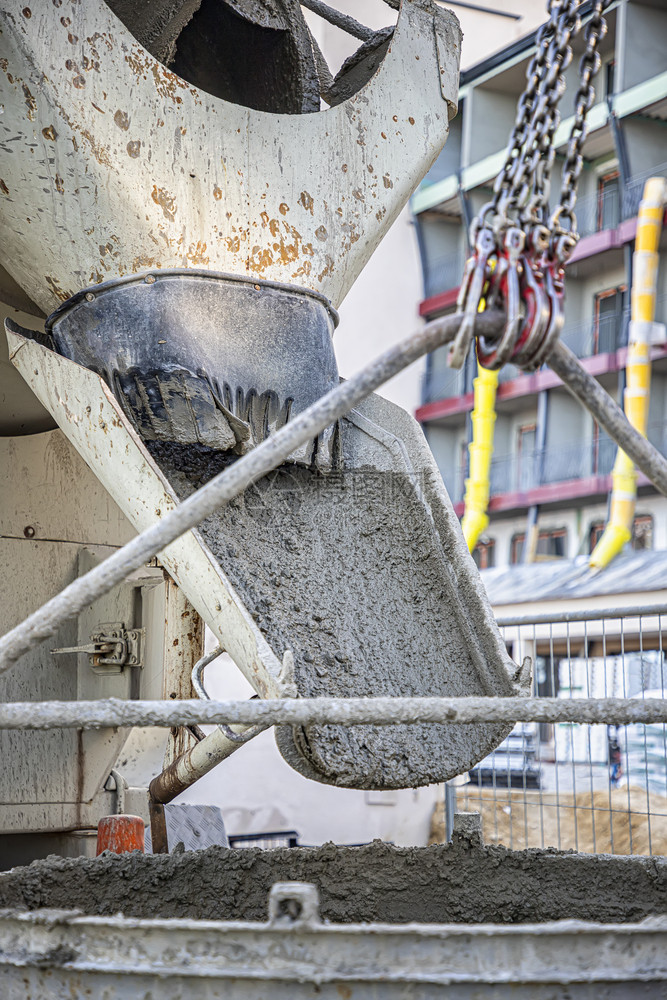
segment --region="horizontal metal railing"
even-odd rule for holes
[[[293,698],[216,701],[185,700],[153,701],[128,701],[114,698],[91,701],[10,702],[0,704],[0,729],[20,730],[81,729],[172,727],[200,725],[240,725],[263,727],[282,725],[302,726],[311,725],[387,725],[425,723],[467,724],[478,722],[564,722],[629,724],[667,721],[667,699],[662,698],[633,702],[623,698],[585,699],[568,703],[552,698],[541,698],[479,696],[475,697],[443,697]]]

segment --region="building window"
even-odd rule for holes
[[[620,224],[620,181],[618,169],[614,169],[598,177],[597,190],[597,230],[615,229]]]
[[[650,515],[638,515],[634,518],[632,536],[632,549],[636,551],[649,550],[653,550],[653,517]],[[589,531],[589,553],[592,553],[601,538],[607,522],[601,521],[596,521],[591,524]]]
[[[565,558],[567,545],[567,530],[563,529],[546,529],[539,532],[536,554],[536,561],[548,561],[556,559]],[[513,536],[511,541],[510,564],[520,564],[523,560],[525,544],[525,532]]]
[[[598,521],[592,523],[589,530],[589,554],[593,552],[600,539],[601,538],[605,528],[605,521]]]
[[[615,83],[616,63],[616,59],[611,59],[605,63],[603,68],[604,78],[604,93],[605,97],[609,97],[615,93]]]
[[[594,299],[593,354],[613,353],[621,346],[623,330],[623,313],[626,290],[624,285],[603,291],[596,294]]]
[[[603,476],[609,475],[612,471],[617,449],[616,443],[601,429],[597,423],[594,422],[592,444],[592,466],[591,470],[594,475]]]
[[[487,541],[479,541],[472,553],[472,557],[479,570],[495,567],[495,540],[491,539]]]
[[[468,475],[469,457],[468,444],[466,440],[462,440],[459,445],[459,454],[458,473],[456,487],[456,495],[459,500],[463,500],[465,496],[465,483]]]
[[[532,423],[518,427],[517,452],[517,486],[519,490],[526,490],[537,485],[535,472],[536,446],[536,424]]]
[[[639,515],[634,518],[632,536],[632,547],[634,551],[649,550],[653,550],[653,517],[650,515]]]

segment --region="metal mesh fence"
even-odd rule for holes
[[[667,855],[667,724],[615,726],[572,723],[520,723],[497,750],[468,773],[466,783],[453,787],[457,809],[481,812],[485,841],[518,849],[548,846],[592,853]],[[612,609],[520,619],[500,618],[501,633],[516,661],[529,654],[534,661],[534,695],[571,699],[591,697],[662,698],[667,695],[667,670],[665,663],[667,608],[643,607],[622,610]]]

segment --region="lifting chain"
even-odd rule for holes
[[[565,89],[565,73],[572,60],[572,40],[580,32],[582,0],[548,0],[548,19],[536,36],[536,51],[527,68],[525,88],[520,98],[503,168],[495,181],[492,198],[473,221],[470,232],[471,255],[466,264],[456,309],[464,317],[449,356],[450,367],[461,368],[473,339],[476,314],[486,308],[502,308],[508,319],[500,339],[489,343],[480,336],[476,351],[481,365],[494,370],[511,361],[525,370],[535,370],[544,363],[560,334],[563,322],[564,268],[579,239],[575,213],[577,185],[583,166],[582,148],[587,134],[586,118],[596,96],[592,82],[600,67],[598,44],[607,32],[604,12],[612,0],[594,0],[585,35],[585,50],[580,62],[574,117],[563,166],[560,199],[554,211],[549,215],[550,178],[555,156],[554,138],[560,122],[559,104]]]

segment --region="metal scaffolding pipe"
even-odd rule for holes
[[[96,729],[112,727],[172,727],[197,724],[287,725],[300,726],[333,724],[347,726],[422,723],[538,722],[551,723],[568,722],[624,725],[636,723],[648,724],[667,722],[667,699],[625,699],[621,698],[575,699],[477,696],[473,697],[402,697],[239,700],[203,702],[197,699],[178,701],[127,701],[118,699],[72,702],[50,701],[0,704],[0,729],[22,729],[45,730],[57,728]]]

